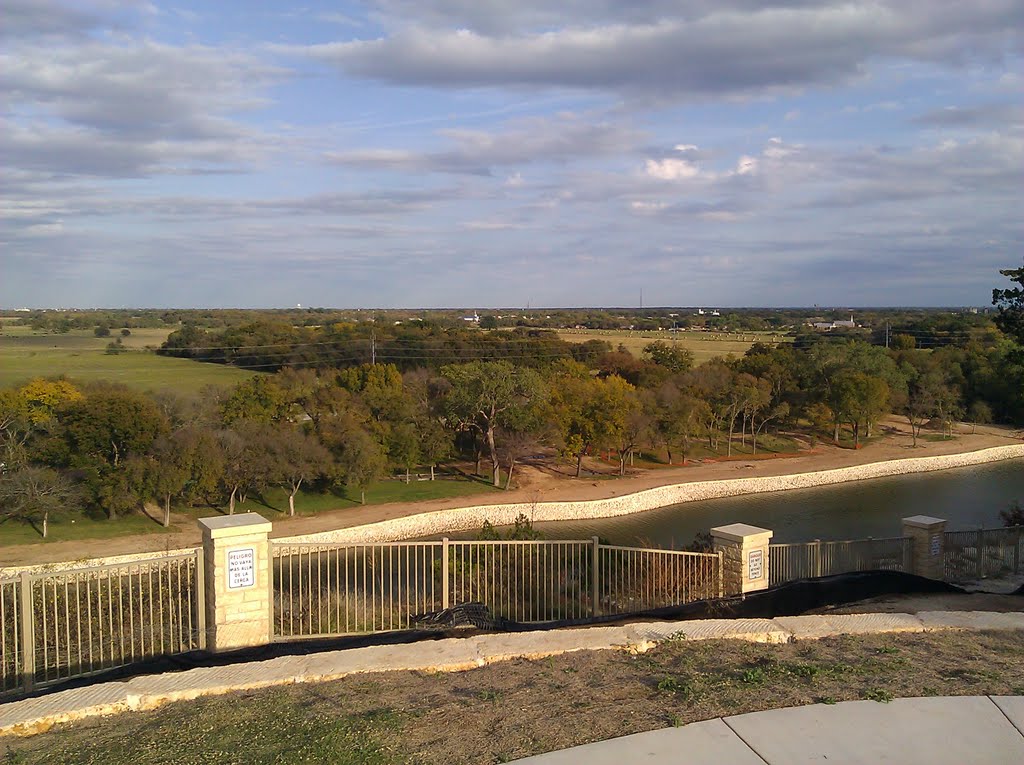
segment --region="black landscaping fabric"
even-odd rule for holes
[[[632,614],[597,617],[581,620],[523,624],[488,616],[482,604],[469,604],[419,617],[431,628],[353,636],[290,641],[221,653],[199,651],[153,659],[49,685],[28,695],[35,696],[87,685],[200,667],[226,666],[290,655],[300,655],[371,646],[409,644],[427,640],[470,637],[495,632],[519,632],[542,631],[567,627],[603,626],[648,621],[673,621],[716,618],[765,618],[799,615],[811,610],[837,606],[883,595],[930,594],[968,594],[965,590],[947,583],[900,572],[873,571],[852,573],[795,581],[744,596],[704,601]],[[1024,585],[1013,594],[1024,596]],[[479,624],[487,624],[494,629],[480,629]],[[24,697],[7,696],[3,701]],[[453,627],[446,628],[448,619]]]

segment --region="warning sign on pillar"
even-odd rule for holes
[[[748,551],[748,580],[754,581],[762,579],[764,576],[763,566],[764,556],[764,551],[760,549]]]
[[[228,551],[227,556],[228,589],[237,589],[255,586],[255,548],[242,548]]]

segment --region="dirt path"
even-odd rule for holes
[[[637,470],[622,478],[614,477],[614,468],[597,462],[587,466],[594,471],[589,478],[575,480],[567,467],[564,473],[545,465],[524,465],[519,472],[519,487],[499,495],[468,496],[411,503],[394,503],[322,512],[314,516],[274,519],[273,537],[294,536],[371,523],[420,513],[487,503],[537,502],[602,499],[665,485],[730,478],[785,475],[846,467],[901,458],[947,455],[1019,443],[1024,433],[996,426],[980,426],[973,435],[967,425],[959,436],[949,441],[920,441],[913,447],[908,425],[896,418],[886,418],[880,425],[883,436],[858,451],[820,443],[808,451],[778,457],[752,459],[748,456],[678,467]],[[17,546],[0,548],[0,564],[14,566],[198,546],[201,536],[193,520],[183,515],[171,519],[180,532]]]

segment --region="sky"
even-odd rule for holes
[[[997,270],[1022,266],[1024,231],[1024,4],[1017,0],[690,0],[377,0],[373,2],[194,2],[0,0],[0,307],[489,307],[638,306],[646,306],[988,305],[993,287],[1009,286]]]

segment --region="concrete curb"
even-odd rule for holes
[[[376,646],[278,658],[236,665],[204,668],[97,684],[0,705],[0,735],[36,735],[57,724],[133,710],[149,710],[170,702],[279,685],[333,680],[354,674],[399,671],[455,672],[513,659],[536,659],[582,650],[623,650],[640,654],[667,640],[736,639],[762,643],[779,643],[845,634],[872,634],[950,630],[1024,630],[1024,613],[968,612],[924,612],[917,614],[867,614],[783,617],[772,619],[721,619],[629,624],[621,626],[577,628],[541,632],[492,634],[400,645]]]
[[[498,525],[512,524],[518,515],[524,514],[536,522],[616,517],[683,503],[727,497],[830,485],[854,481],[971,466],[1010,459],[1024,458],[1024,443],[955,454],[890,460],[828,470],[785,475],[689,482],[658,487],[606,499],[553,502],[497,504],[452,508],[335,530],[273,539],[280,543],[343,543],[358,544],[396,541],[480,528],[485,521]]]

